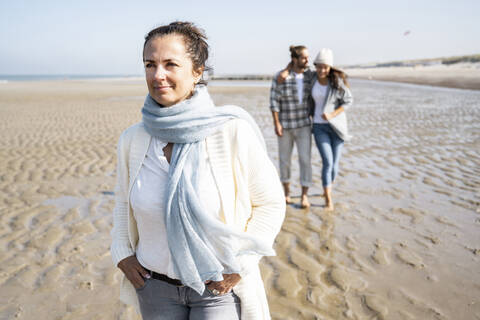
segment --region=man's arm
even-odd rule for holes
[[[272,113],[274,124],[275,132],[277,136],[282,136],[283,134],[283,128],[280,122],[279,117],[279,113],[275,111],[272,111]]]
[[[281,70],[278,74],[276,78],[276,80],[278,84],[282,84],[287,78],[292,68],[292,62],[289,62],[285,69]]]
[[[280,105],[280,92],[277,81],[276,82],[277,75],[275,75],[272,80],[272,83],[270,93],[270,108],[272,112],[273,120],[274,124],[275,132],[278,136],[282,136],[283,132],[283,129],[279,119]]]

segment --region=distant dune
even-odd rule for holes
[[[444,64],[388,67],[362,68],[347,68],[343,70],[352,78],[385,81],[402,82],[407,83],[455,88],[465,89],[480,90],[480,62],[474,63],[459,63],[448,65]]]
[[[386,62],[347,66],[341,68],[352,78],[385,81],[403,82],[407,83],[465,89],[480,90],[480,54],[474,55],[411,60]]]
[[[455,88],[480,90],[480,54],[471,55],[425,59],[384,62],[341,66],[338,67],[343,70],[352,78],[385,81],[401,82]],[[209,80],[271,80],[273,75],[244,74],[216,75],[210,74]]]
[[[341,68],[346,69],[373,68],[396,67],[412,67],[421,66],[444,65],[449,65],[465,63],[480,63],[480,54],[476,54],[474,55],[469,55],[448,57],[444,57],[424,59],[417,59],[411,60],[397,61],[374,63],[361,64],[342,66]]]
[[[208,80],[252,80],[256,81],[263,80],[270,80],[272,79],[272,75],[252,74],[231,74],[227,75],[211,75]]]

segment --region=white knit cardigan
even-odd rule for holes
[[[282,187],[276,170],[263,147],[250,126],[245,120],[230,120],[216,133],[206,139],[206,148],[212,167],[213,175],[219,192],[222,208],[221,217],[225,224],[234,226],[241,230],[255,235],[269,245],[273,245],[274,239],[280,230],[285,214],[285,203]],[[134,255],[138,240],[138,232],[136,222],[129,201],[131,189],[141,167],[152,138],[145,130],[142,122],[129,128],[123,132],[118,142],[117,183],[115,191],[115,205],[113,216],[111,255],[115,266],[124,258]],[[261,257],[253,255],[239,256],[239,262],[242,267],[241,280],[233,289],[241,301],[241,320],[270,319],[267,300],[258,264]],[[134,287],[124,276],[121,285],[120,300],[134,306],[139,311],[138,301]]]

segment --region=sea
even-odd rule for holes
[[[80,75],[76,74],[47,74],[25,75],[0,75],[0,83],[4,83],[16,81],[43,81],[66,80],[77,80],[100,79],[122,79],[143,78],[143,75],[108,75],[88,74],[84,74]]]
[[[76,80],[101,81],[144,81],[144,75],[103,75],[87,74],[83,75],[73,74],[63,74],[59,75],[0,75],[0,84],[4,83],[15,82],[42,81]],[[207,85],[212,86],[245,87],[270,87],[272,81],[268,80],[209,80]]]

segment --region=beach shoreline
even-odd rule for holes
[[[480,63],[460,63],[448,65],[441,64],[429,65],[377,67],[350,67],[340,68],[352,79],[372,80],[383,81],[440,87],[473,90],[480,90]],[[140,76],[82,76],[76,75],[69,78],[62,79],[61,76],[46,76],[40,80],[21,76],[4,79],[0,77],[0,85],[5,85],[11,83],[22,83],[49,82],[56,83],[67,82],[80,83],[84,82],[111,83],[115,83],[144,84],[144,78]],[[227,77],[218,76],[207,82],[213,86],[222,86],[249,87],[254,86],[269,87],[272,80],[265,75],[254,76],[231,75]],[[22,80],[15,80],[17,78]]]
[[[463,89],[480,90],[480,63],[458,63],[460,64],[448,65],[416,66],[394,67],[351,68],[342,69],[353,79],[358,79],[386,81],[424,85]]]

